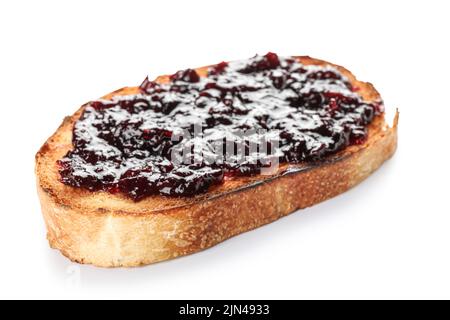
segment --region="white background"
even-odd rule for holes
[[[82,1],[14,1],[0,1],[0,162],[0,298],[235,298],[450,298],[450,232],[449,187],[450,51],[449,46],[450,10],[448,1],[243,1]],[[361,79],[373,82],[382,94],[389,110],[401,109],[399,149],[394,158],[358,187],[334,199],[290,216],[270,225],[235,238],[202,253],[143,268],[127,270],[107,270],[75,265],[47,246],[45,230],[35,189],[34,154],[65,116],[70,114],[82,104],[126,85],[138,85],[148,73],[152,76],[174,72],[182,68],[206,65],[225,60],[245,58],[272,50],[283,55],[310,55],[346,66]]]

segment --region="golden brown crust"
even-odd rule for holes
[[[369,127],[369,138],[363,145],[350,147],[336,155],[326,164],[312,166],[303,164],[284,165],[272,176],[243,177],[229,180],[206,194],[191,198],[171,198],[160,196],[149,197],[137,203],[121,195],[114,195],[104,192],[93,192],[60,184],[56,162],[72,148],[72,127],[83,111],[84,105],[73,116],[65,118],[58,130],[47,141],[36,155],[36,165],[37,185],[43,213],[46,222],[50,244],[72,260],[104,267],[128,267],[148,264],[203,250],[236,235],[276,220],[296,210],[310,206],[340,194],[362,181],[395,153],[397,143],[397,115],[393,128],[388,128],[382,115],[377,117]],[[359,81],[347,70],[339,66],[333,65],[349,78],[352,83],[360,88],[360,93],[366,101],[372,101],[381,97],[371,84]],[[136,93],[137,88],[125,88],[103,97],[107,99],[113,96]],[[308,57],[298,57],[302,63],[323,65],[329,63]],[[168,76],[160,76],[157,81],[168,82]],[[201,76],[205,74],[207,67],[197,69]],[[295,171],[285,175],[286,168]]]

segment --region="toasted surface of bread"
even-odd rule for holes
[[[48,239],[52,247],[58,249],[71,260],[103,267],[129,267],[150,264],[203,250],[236,235],[253,229],[276,220],[296,210],[308,207],[344,192],[362,181],[394,154],[397,143],[397,116],[391,129],[385,122],[383,114],[377,116],[368,128],[368,139],[364,144],[349,147],[331,157],[321,164],[284,164],[271,176],[258,176],[234,178],[214,187],[207,193],[193,197],[179,198],[152,196],[136,202],[122,195],[90,191],[65,185],[59,181],[59,172],[56,164],[72,147],[72,127],[83,111],[84,105],[74,115],[66,118],[58,129],[41,148],[36,156],[37,187],[48,232]],[[373,101],[381,97],[371,84],[359,81],[346,69],[326,62],[308,57],[297,57],[303,64],[330,65],[336,67],[360,89],[359,94],[367,101]],[[138,87],[129,87],[113,92],[103,98],[108,99],[114,96],[137,93]],[[161,83],[169,81],[168,76],[161,76],[156,80]],[[208,67],[196,69],[200,75],[205,75]]]

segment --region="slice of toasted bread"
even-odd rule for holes
[[[397,115],[391,128],[385,122],[383,114],[376,117],[368,128],[368,139],[364,144],[349,147],[320,164],[283,164],[273,176],[259,176],[234,178],[212,188],[208,193],[188,198],[174,198],[155,196],[136,202],[122,195],[90,191],[65,185],[59,181],[59,172],[56,164],[72,147],[72,127],[83,111],[84,105],[74,115],[66,118],[58,129],[41,148],[36,156],[37,187],[48,232],[48,239],[51,245],[73,261],[104,267],[130,267],[150,264],[203,250],[234,236],[274,221],[299,209],[311,206],[344,192],[362,181],[394,154],[397,144]],[[366,101],[373,101],[381,97],[371,84],[359,81],[346,69],[326,62],[308,57],[297,57],[303,64],[331,65],[339,69],[355,86],[360,88],[359,92]],[[136,93],[138,88],[133,87],[119,90],[107,95],[105,100],[114,96]],[[168,76],[160,76],[157,82],[169,82]],[[196,69],[200,75],[205,75],[207,67]]]

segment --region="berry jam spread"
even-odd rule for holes
[[[348,80],[334,67],[326,66],[304,65],[294,58],[282,58],[273,53],[262,56],[256,56],[247,60],[218,64],[209,68],[207,77],[202,77],[193,69],[182,70],[171,76],[169,83],[161,84],[147,80],[141,85],[139,95],[117,96],[111,100],[94,101],[87,105],[73,129],[73,150],[58,162],[61,181],[65,184],[94,191],[102,190],[114,193],[122,193],[137,201],[150,195],[191,196],[207,191],[210,186],[219,184],[228,178],[258,174],[275,159],[280,163],[316,162],[350,145],[363,143],[367,135],[367,126],[377,114],[384,112],[381,101],[373,103],[365,102]],[[264,148],[255,149],[250,147],[250,142],[265,137]]]

